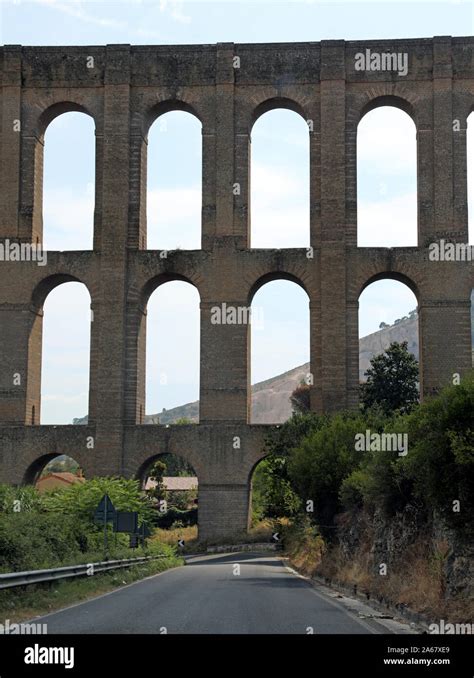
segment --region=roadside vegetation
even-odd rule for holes
[[[304,385],[299,386],[292,399],[294,415],[269,437],[266,444],[268,455],[255,470],[253,486],[253,520],[283,517],[290,522],[282,531],[287,554],[298,569],[309,575],[316,574],[347,584],[356,584],[368,593],[396,604],[404,604],[420,611],[433,610],[472,615],[474,611],[463,590],[447,592],[446,574],[454,543],[463,551],[460,561],[467,570],[472,569],[474,526],[474,375],[467,376],[459,384],[447,387],[437,396],[418,404],[417,363],[404,344],[392,344],[386,353],[373,359],[366,384],[361,387],[361,407],[359,411],[320,416],[308,411]],[[379,435],[397,434],[409,442],[407,453],[368,445],[364,450],[355,445],[356,436],[367,432]],[[400,542],[391,545],[391,560],[387,575],[382,577],[378,570],[380,561],[388,557],[381,544],[389,532]]]
[[[94,512],[104,494],[108,494],[117,510],[138,512],[140,522],[152,523],[153,507],[150,498],[142,492],[137,481],[120,478],[95,478],[80,484],[42,494],[34,487],[14,487],[0,484],[0,573],[49,568],[117,559],[159,555],[164,557],[142,565],[83,578],[49,584],[35,585],[0,591],[0,615],[10,619],[25,618],[29,615],[52,610],[73,602],[110,590],[115,587],[183,563],[174,546],[150,538],[146,545],[135,549],[129,549],[129,536],[125,534],[114,534],[109,523],[107,531],[107,549],[104,550],[104,526],[94,523]]]

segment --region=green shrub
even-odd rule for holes
[[[355,450],[355,435],[365,429],[366,423],[360,414],[338,414],[328,419],[317,429],[304,438],[300,445],[291,451],[288,467],[288,473],[293,487],[303,502],[303,508],[307,508],[308,499],[312,501],[314,507],[313,520],[323,527],[331,527],[335,516],[342,508],[339,496],[342,481],[360,464],[362,452]]]

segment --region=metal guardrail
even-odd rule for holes
[[[93,567],[93,574],[123,568],[161,558],[167,557],[163,555],[156,556],[147,556],[127,559],[103,561],[49,569],[26,571],[15,573],[0,574],[0,590],[33,584],[52,582],[57,581],[62,579],[90,575],[91,567]]]

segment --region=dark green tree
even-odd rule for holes
[[[165,495],[165,491],[163,481],[163,477],[165,474],[167,467],[166,463],[165,463],[160,459],[155,461],[150,470],[148,474],[148,478],[153,481],[156,482],[156,486],[152,489],[148,491],[148,495],[158,500],[163,499]]]
[[[419,373],[418,361],[407,349],[407,341],[401,343],[393,342],[384,353],[374,356],[371,360],[371,365],[366,372],[367,380],[360,388],[362,405],[365,411],[377,405],[386,415],[395,412],[406,413],[411,411],[419,399],[419,391],[418,387]]]
[[[301,501],[292,488],[288,478],[287,465],[287,458],[270,456],[258,464],[252,479],[252,497],[253,519],[291,517],[300,509]]]
[[[303,381],[294,389],[290,397],[290,400],[293,412],[300,414],[304,414],[310,411],[310,386]]]

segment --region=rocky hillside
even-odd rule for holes
[[[309,372],[309,362],[282,374],[256,384],[252,385],[252,422],[261,424],[280,423],[288,419],[291,414],[290,396],[295,387],[302,381]],[[365,337],[361,338],[359,342],[359,381],[364,381],[364,375],[373,356],[382,352],[394,341],[407,341],[409,350],[418,358],[418,328],[417,316],[415,312],[412,315]],[[172,423],[178,419],[184,417],[193,421],[198,421],[198,401],[165,411],[160,414],[148,416],[146,423]]]
[[[291,415],[290,394],[309,372],[309,362],[282,374],[256,384],[252,385],[252,422],[265,424],[270,423],[282,423]],[[392,325],[386,325],[376,332],[359,339],[359,380],[364,382],[364,375],[369,366],[372,357],[382,352],[394,341],[398,342],[407,341],[409,351],[419,358],[418,334],[418,320],[416,311],[412,311],[407,317],[398,320]],[[199,400],[145,417],[145,424],[168,424],[184,418],[194,422],[198,422],[199,408]],[[76,424],[87,424],[87,417],[72,420]],[[474,308],[472,315],[474,324]]]

